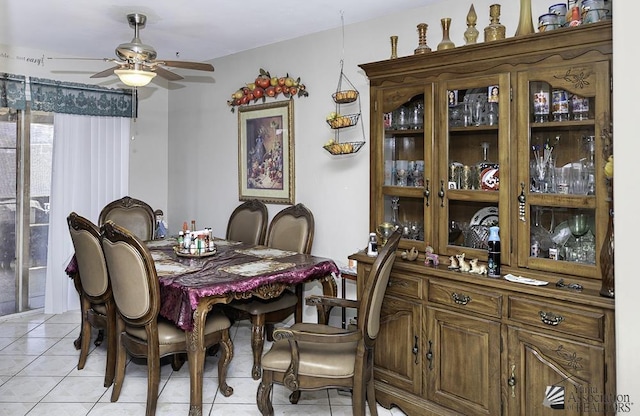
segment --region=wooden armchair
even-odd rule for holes
[[[347,300],[317,296],[308,297],[308,304],[320,305],[319,312],[334,306],[356,307],[357,311],[357,329],[345,329],[333,327],[325,324],[297,323],[289,328],[278,328],[273,332],[274,342],[271,349],[262,358],[262,379],[257,392],[257,405],[263,416],[272,416],[274,412],[271,400],[272,386],[274,382],[284,385],[293,391],[290,397],[291,403],[298,403],[301,390],[316,390],[330,388],[345,388],[353,390],[352,406],[353,416],[365,416],[365,401],[368,401],[371,416],[377,416],[373,372],[374,348],[380,325],[380,310],[401,235],[397,230],[389,239],[376,258],[366,282],[362,300]]]

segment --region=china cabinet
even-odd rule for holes
[[[399,406],[406,414],[525,415],[553,415],[561,400],[568,414],[583,414],[591,399],[611,397],[615,390],[614,301],[599,295],[601,278],[599,253],[606,239],[610,196],[604,174],[610,128],[612,36],[610,21],[494,41],[360,65],[370,80],[370,132],[371,140],[370,227],[373,232],[385,221],[403,229],[400,250],[431,250],[439,256],[439,265],[426,265],[422,254],[416,262],[396,259],[383,305],[375,357],[376,395],[383,406]],[[486,264],[489,227],[499,226],[502,279],[453,269],[456,256]],[[358,289],[362,288],[373,259],[360,252],[349,257],[358,261]],[[506,274],[542,281],[544,285],[528,285],[503,279]],[[607,405],[601,414],[613,414],[612,407]]]

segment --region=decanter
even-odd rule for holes
[[[500,4],[494,4],[490,6],[490,16],[491,22],[484,30],[485,42],[497,40],[505,38],[506,29],[504,25],[500,24],[499,20],[500,16]]]

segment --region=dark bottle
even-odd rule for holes
[[[499,226],[494,226],[489,228],[490,232],[488,239],[488,276],[490,277],[497,278],[501,277],[500,271],[501,259],[501,246],[499,234]]]

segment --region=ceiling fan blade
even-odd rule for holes
[[[165,60],[158,60],[157,63],[170,67],[181,68],[196,70],[205,71],[209,71],[214,72],[214,67],[210,64],[198,62],[181,61]]]
[[[114,74],[114,71],[122,67],[120,66],[116,66],[105,70],[92,75],[90,78],[98,78],[107,77]]]
[[[183,77],[175,73],[163,68],[159,66],[155,66],[154,71],[160,76],[170,81],[175,81],[184,79]]]

